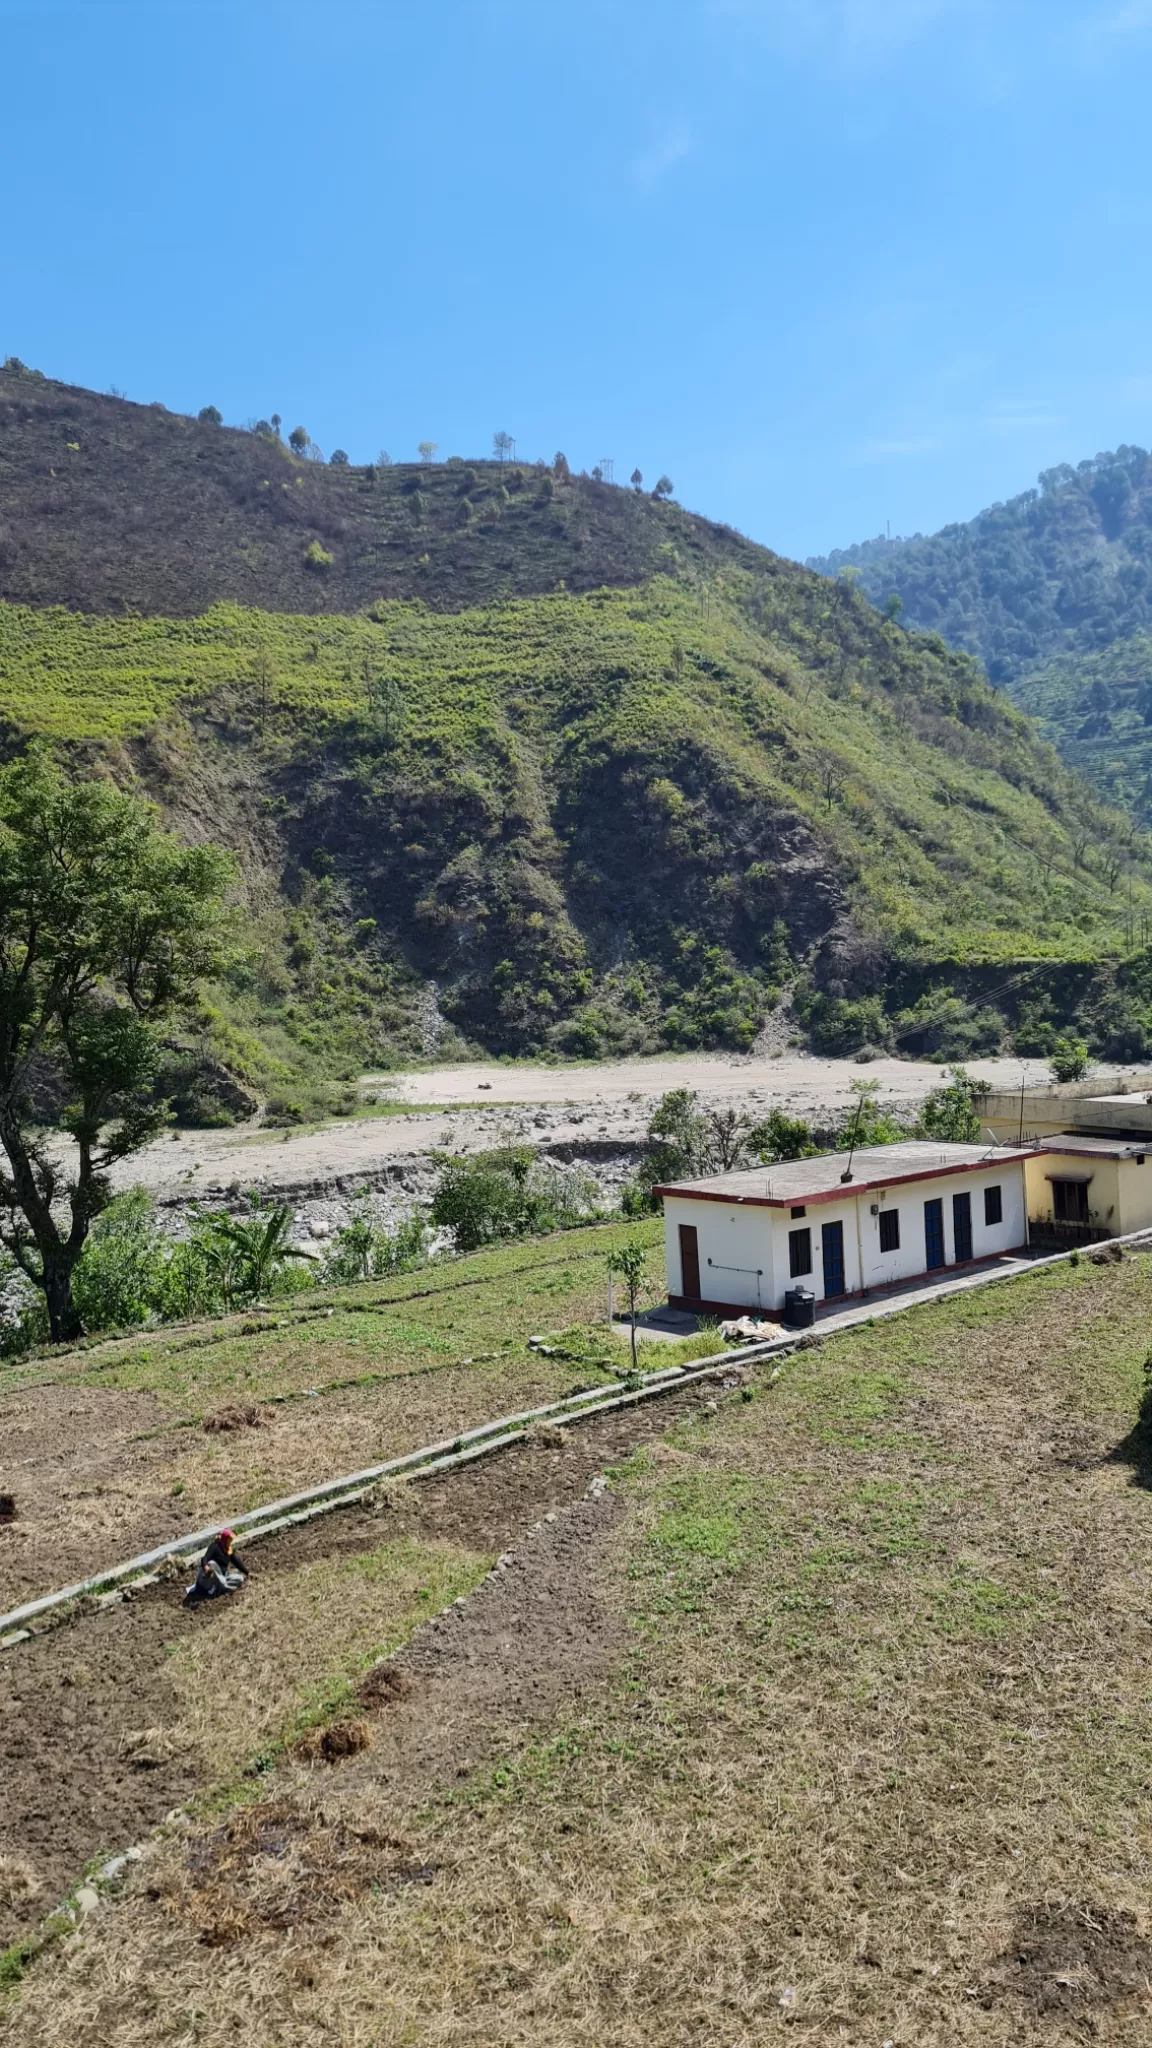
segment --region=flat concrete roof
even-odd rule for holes
[[[1152,1096],[1146,1092],[1125,1091],[1120,1093],[1095,1095],[1081,1099],[1080,1106],[1084,1107],[1096,1104],[1114,1104],[1132,1108],[1146,1108],[1152,1100]]]
[[[1142,1158],[1152,1151],[1152,1132],[1148,1138],[1098,1135],[1077,1132],[1055,1134],[1037,1141],[1038,1148],[1045,1152],[1063,1153],[1074,1156],[1120,1158]]]
[[[842,1152],[655,1187],[656,1195],[756,1206],[786,1207],[829,1202],[872,1191],[953,1174],[986,1170],[1037,1155],[1036,1145],[1004,1147],[907,1141],[891,1145],[861,1148],[852,1155]],[[851,1158],[851,1180],[843,1180]]]

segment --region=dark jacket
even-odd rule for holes
[[[247,1570],[234,1548],[230,1553],[225,1549],[218,1537],[212,1539],[201,1559],[200,1572],[206,1575],[209,1568],[214,1565],[223,1573],[229,1569],[240,1572],[242,1576],[247,1576]]]

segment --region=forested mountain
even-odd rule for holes
[[[271,439],[63,388],[18,372],[0,377],[0,527],[6,535],[0,620],[0,711],[10,752],[40,735],[75,765],[146,789],[188,837],[222,839],[240,853],[251,929],[247,957],[181,1033],[187,1116],[229,1113],[229,1071],[286,1116],[317,1106],[363,1063],[463,1047],[584,1054],[753,1042],[766,1017],[830,1050],[887,1044],[954,1055],[1014,1040],[1037,1051],[1071,1021],[1114,1057],[1152,1050],[1152,963],[1133,941],[1152,906],[1148,850],[1123,816],[1102,806],[962,653],[884,619],[850,584],[826,581],[672,505],[546,466],[438,465],[416,472],[320,467]]]
[[[808,566],[827,577],[854,571],[865,594],[879,606],[898,596],[906,623],[934,632],[979,658],[991,680],[1008,684],[1057,656],[1098,652],[1118,640],[1152,628],[1152,456],[1138,447],[1125,446],[1072,466],[1064,464],[1041,473],[1037,487],[933,535],[891,540],[881,537],[809,561]]]

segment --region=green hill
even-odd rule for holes
[[[808,563],[823,575],[849,575],[878,607],[899,599],[903,620],[975,655],[1018,704],[1034,717],[1068,764],[1092,780],[1108,799],[1126,807],[1145,830],[1152,817],[1152,456],[1133,446],[1044,472],[1037,488],[929,537],[871,540]]]
[[[1152,456],[1138,447],[1125,446],[1071,466],[1063,464],[1042,473],[1036,487],[933,535],[891,540],[882,537],[809,560],[808,566],[825,576],[853,572],[865,594],[879,605],[898,595],[906,623],[941,634],[951,645],[976,655],[993,681],[1009,684],[1055,657],[1090,654],[1152,627]]]
[[[1152,1046],[1152,976],[1130,937],[1152,900],[1147,847],[1071,773],[963,654],[885,621],[862,597],[669,505],[553,472],[419,474],[420,518],[405,509],[405,477],[297,463],[277,443],[29,380],[2,380],[23,409],[14,440],[5,429],[0,518],[15,537],[0,620],[0,709],[10,749],[43,734],[81,768],[136,782],[189,835],[224,839],[241,853],[253,933],[249,958],[182,1034],[189,1116],[213,1112],[215,1059],[296,1114],[326,1099],[362,1064],[463,1047],[587,1054],[666,1047],[749,1044],[782,998],[790,1029],[831,1050],[886,1043],[950,1054],[997,1046],[1008,1026],[1036,1046],[1072,1019],[1112,1054]],[[392,539],[377,581],[358,542],[326,570],[301,566],[311,533],[233,495],[253,464],[316,505],[359,503]],[[83,488],[63,481],[47,539],[32,476],[73,399],[116,440],[121,486],[90,512],[98,450]],[[215,481],[185,512],[170,561],[158,544],[175,451]],[[125,534],[126,501],[154,538],[138,549]],[[235,602],[236,575],[259,580],[261,607]],[[476,500],[499,489],[494,519],[475,519]],[[132,587],[134,611],[117,613],[111,594]]]

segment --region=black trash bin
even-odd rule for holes
[[[789,1328],[805,1328],[814,1326],[816,1319],[816,1297],[813,1289],[801,1287],[785,1291],[782,1322]]]

